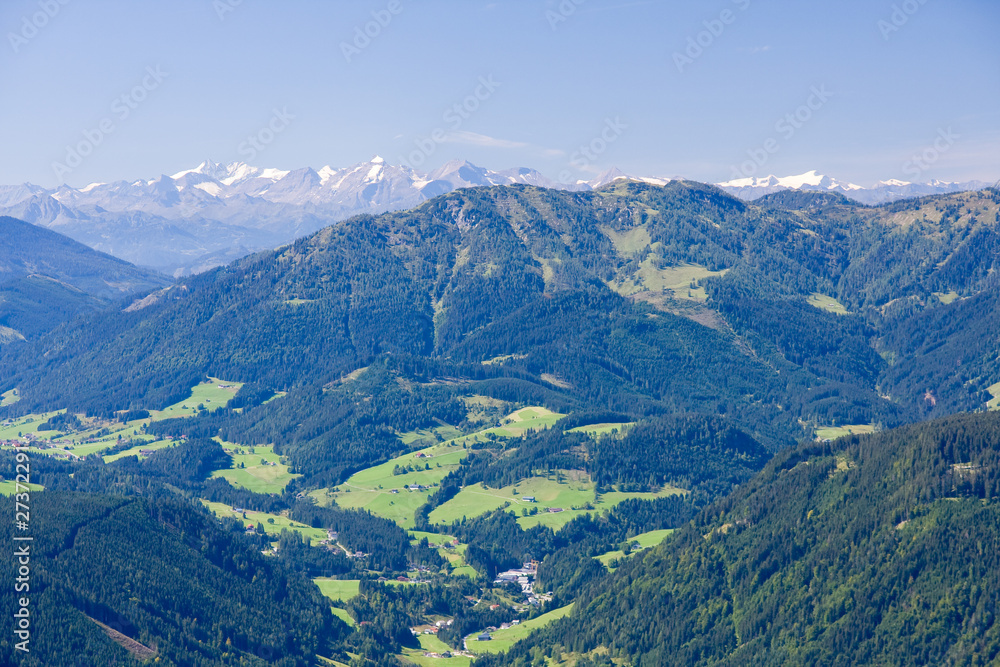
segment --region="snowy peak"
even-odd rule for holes
[[[894,179],[880,181],[869,187],[860,186],[853,183],[840,181],[812,170],[799,175],[780,177],[772,175],[764,177],[751,177],[730,180],[716,185],[729,193],[746,200],[753,200],[771,193],[790,189],[835,192],[865,204],[879,204],[900,199],[981,189],[991,185],[985,181],[952,182],[934,181],[926,183],[915,183]]]
[[[830,177],[820,174],[815,170],[811,170],[802,174],[783,177],[772,175],[764,177],[749,177],[716,184],[724,189],[731,188],[764,188],[787,189],[812,189],[841,190],[845,191],[862,189],[861,187],[852,183],[842,183]]]

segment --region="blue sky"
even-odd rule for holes
[[[996,0],[716,0],[701,2],[622,0],[514,0],[503,2],[416,0],[357,2],[299,0],[6,0],[0,4],[0,87],[6,98],[0,109],[0,183],[32,182],[45,186],[152,177],[195,166],[205,158],[282,168],[345,166],[377,155],[427,170],[458,157],[494,169],[530,165],[552,178],[583,178],[612,166],[637,175],[679,176],[714,182],[740,176],[800,173],[811,169],[866,186],[877,180],[995,180],[1000,177],[1000,6]]]

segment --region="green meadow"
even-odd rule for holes
[[[600,423],[587,425],[573,428],[565,432],[570,433],[585,433],[592,436],[608,434],[616,431],[622,436],[628,428],[637,422],[618,422],[616,423]]]
[[[293,521],[284,516],[248,510],[240,513],[233,512],[231,506],[223,503],[212,502],[203,499],[200,501],[217,516],[221,518],[231,517],[238,518],[243,521],[245,525],[261,523],[267,535],[277,537],[283,529],[289,529],[298,532],[304,537],[310,540],[313,545],[328,538],[326,530],[319,528],[313,528],[307,525]],[[245,513],[246,519],[242,518]]]
[[[171,446],[176,443],[171,440],[158,440],[148,442],[118,453],[104,456],[105,463],[109,463],[128,456],[137,456],[140,458],[145,458],[141,452],[144,451],[153,451]]]
[[[210,413],[224,406],[232,399],[242,386],[242,383],[230,382],[211,377],[207,380],[193,387],[191,396],[161,410],[150,410],[152,420],[157,420],[193,416],[197,414],[199,405]]]
[[[463,435],[405,454],[373,467],[357,472],[335,489],[319,489],[308,493],[321,505],[335,504],[345,508],[361,508],[393,521],[405,528],[414,528],[416,510],[423,505],[443,478],[458,466],[468,454],[467,445],[487,440],[489,435],[502,438],[520,437],[530,429],[539,430],[551,427],[564,416],[541,407],[529,406],[515,411],[500,420],[500,425]],[[407,487],[418,485],[427,488],[410,492]],[[418,441],[415,436],[410,442]]]
[[[16,388],[15,388],[1,394],[0,395],[0,407],[2,407],[13,404],[20,400],[20,397]]]
[[[992,398],[987,404],[988,409],[993,410],[1000,410],[1000,382],[999,382],[987,388],[992,396]]]
[[[46,422],[53,416],[64,413],[66,410],[60,410],[44,413],[34,413],[10,420],[12,423],[5,425],[0,425],[0,439],[17,439],[20,433],[24,435],[31,433],[42,439],[50,439],[55,436],[60,435],[58,431],[46,431],[42,432],[38,431],[38,426]]]
[[[345,602],[359,595],[360,580],[343,580],[321,577],[313,580],[319,588],[323,595],[334,601]]]
[[[671,487],[666,487],[657,493],[606,492],[597,498],[595,485],[586,474],[579,471],[560,471],[561,481],[548,477],[535,477],[498,489],[486,488],[480,483],[463,488],[454,498],[434,509],[429,518],[432,523],[448,525],[465,517],[470,518],[498,509],[509,503],[509,511],[518,516],[518,522],[524,529],[540,524],[557,530],[579,515],[606,510],[629,498],[652,498],[677,494],[685,491]],[[534,516],[524,516],[524,510],[538,509]],[[523,501],[524,496],[533,496],[536,502]],[[549,512],[548,508],[563,508],[561,512]]]
[[[506,629],[499,629],[490,633],[492,639],[488,641],[482,641],[472,638],[466,640],[467,649],[473,653],[497,653],[508,650],[513,644],[529,635],[533,630],[544,627],[549,624],[570,614],[574,604],[570,604],[541,615],[537,617]]]
[[[425,536],[431,546],[438,546],[438,553],[448,562],[449,568],[448,573],[454,576],[466,576],[473,578],[478,576],[477,571],[465,562],[464,555],[468,545],[462,543],[452,547],[447,547],[443,545],[452,543],[456,540],[453,536],[444,534],[410,530],[411,544],[416,544]]]
[[[20,491],[18,490],[16,481],[12,480],[0,481],[0,495],[7,496],[11,496],[17,493],[23,493],[26,485],[30,493],[44,490],[44,487],[38,484],[30,483],[21,485]]]
[[[820,427],[815,430],[815,439],[820,440],[830,439],[831,440],[849,435],[873,433],[875,430],[875,425],[871,424],[858,424],[854,425],[847,425],[836,427]]]
[[[630,544],[634,542],[638,543],[640,547],[647,548],[655,546],[659,544],[668,536],[675,531],[673,529],[663,529],[640,534],[627,540]],[[612,561],[625,557],[625,554],[620,550],[615,550],[593,557],[609,568]],[[633,551],[628,556],[636,555],[637,551]]]
[[[833,297],[817,293],[812,293],[807,300],[810,305],[835,314],[844,315],[849,313],[845,306]]]
[[[237,444],[219,441],[223,446],[230,451],[233,462],[230,468],[216,471],[211,476],[225,478],[231,484],[257,493],[270,494],[280,494],[291,480],[302,475],[290,473],[289,468],[273,450],[273,445],[242,446]]]
[[[449,658],[431,657],[425,656],[426,652],[440,655],[454,650],[433,634],[422,634],[417,637],[420,648],[404,648],[402,656],[404,660],[423,667],[467,667],[472,664],[472,659],[465,656],[454,656]]]

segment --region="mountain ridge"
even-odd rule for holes
[[[374,214],[410,208],[439,195],[461,188],[521,184],[573,191],[593,190],[622,179],[662,185],[677,178],[633,177],[613,167],[587,181],[555,182],[536,170],[524,167],[493,171],[462,160],[452,160],[431,171],[421,173],[405,165],[392,165],[377,157],[346,167],[301,168],[292,170],[254,167],[238,161],[224,165],[207,159],[195,167],[155,178],[90,184],[79,189],[63,185],[49,190],[30,183],[0,187],[0,213],[59,231],[95,249],[174,276],[200,272],[249,253],[280,245],[356,214]],[[919,184],[885,180],[868,189],[810,172],[794,177],[745,178],[715,185],[747,201],[788,189],[837,192],[866,204],[889,202],[903,198],[983,188],[990,184],[980,182]]]

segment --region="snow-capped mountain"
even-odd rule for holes
[[[277,246],[355,214],[404,209],[458,188],[519,183],[548,187],[564,187],[532,169],[521,168],[495,172],[464,161],[452,161],[431,172],[422,174],[406,166],[394,166],[377,156],[368,161],[342,168],[282,170],[256,167],[238,162],[225,165],[207,160],[193,168],[147,180],[94,183],[79,189],[64,186],[49,190],[29,184],[0,187],[0,214],[9,215],[55,230],[109,254],[174,275],[205,270],[257,250]],[[567,186],[573,189],[589,189],[590,185]]]
[[[865,204],[878,204],[905,198],[981,189],[992,185],[983,181],[954,182],[932,181],[928,183],[914,183],[897,180],[880,181],[868,188],[851,183],[841,182],[812,170],[803,174],[778,178],[774,175],[736,179],[716,184],[721,188],[733,195],[746,200],[753,200],[771,193],[791,189],[836,192]]]
[[[660,185],[672,179],[631,176],[613,167],[590,180],[567,183],[554,182],[532,168],[521,168],[493,171],[456,159],[426,174],[404,165],[392,165],[377,156],[368,161],[341,168],[283,170],[257,167],[238,162],[225,165],[207,160],[193,168],[147,180],[95,183],[76,189],[64,185],[50,190],[31,184],[0,186],[0,215],[8,215],[58,231],[93,248],[140,265],[177,276],[202,271],[229,262],[252,252],[281,245],[352,215],[404,209],[459,188],[520,183],[568,190],[591,190],[624,178]],[[880,203],[900,198],[988,187],[983,182],[918,184],[899,181],[883,181],[868,189],[811,172],[796,176],[737,179],[716,185],[747,201],[784,189],[820,190],[841,193],[862,203]]]

